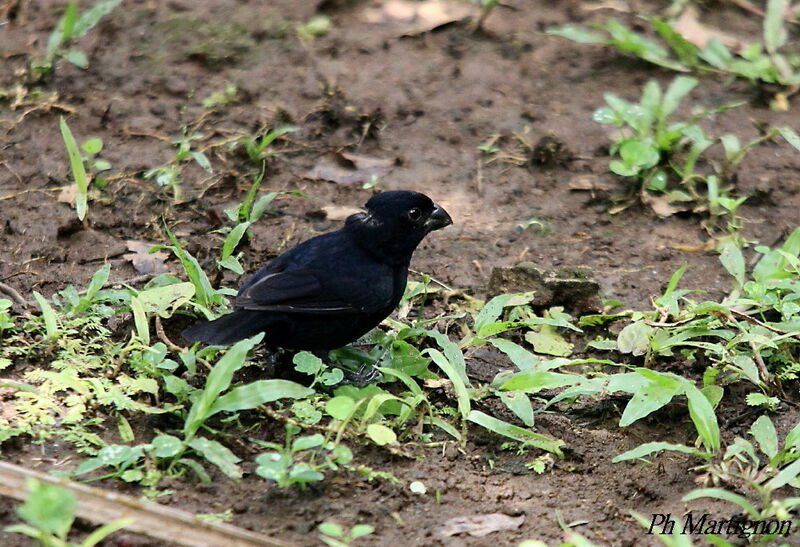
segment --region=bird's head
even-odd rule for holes
[[[452,219],[444,209],[422,193],[410,191],[387,191],[376,194],[365,203],[365,212],[350,216],[346,222],[346,229],[357,235],[359,242],[369,250],[396,257],[398,261],[408,261],[414,250],[426,235],[432,231],[440,229],[452,224]]]

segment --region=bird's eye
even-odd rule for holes
[[[411,208],[408,212],[408,216],[410,220],[414,222],[418,221],[421,217],[422,215],[422,211],[418,208],[414,207],[416,208]]]

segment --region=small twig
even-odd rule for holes
[[[747,321],[758,325],[766,329],[778,334],[785,335],[789,335],[793,337],[798,338],[798,334],[793,334],[788,331],[784,331],[772,326],[767,323],[761,321],[756,318],[732,308],[730,309],[730,313]]]
[[[0,293],[6,294],[8,296],[24,310],[28,309],[31,305],[28,301],[23,298],[15,289],[7,284],[0,282]]]
[[[282,423],[298,427],[302,429],[322,431],[328,433],[338,433],[338,429],[333,427],[314,424],[307,424],[297,421],[282,414],[263,404],[256,407],[256,410]]]
[[[159,274],[153,272],[151,273],[143,274],[127,280],[117,281],[109,281],[102,285],[102,288],[108,288],[117,285],[134,285],[146,281],[148,281],[154,277]]]
[[[167,336],[164,330],[160,315],[155,315],[155,324],[156,332],[158,337],[167,347],[171,351],[181,353],[185,352],[187,348],[179,346],[171,341]]]

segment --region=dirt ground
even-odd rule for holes
[[[493,268],[530,260],[545,268],[579,264],[592,269],[605,298],[621,299],[627,307],[646,307],[677,266],[689,262],[682,286],[721,294],[731,288],[714,252],[678,250],[699,247],[709,238],[694,215],[660,218],[640,206],[609,216],[610,192],[571,191],[570,183],[583,176],[617,192],[622,183],[607,171],[608,128],[590,120],[607,90],[635,100],[647,79],[669,82],[673,75],[603,48],[583,46],[543,33],[544,26],[586,21],[610,12],[578,0],[547,2],[508,1],[494,11],[479,34],[457,24],[407,37],[404,25],[368,21],[367,10],[381,2],[273,0],[127,0],[77,43],[91,61],[86,71],[60,60],[54,73],[34,89],[55,94],[49,101],[16,105],[11,94],[0,101],[0,279],[26,296],[35,290],[48,295],[71,283],[82,287],[104,261],[110,261],[112,281],[130,280],[139,275],[124,257],[126,239],[165,243],[162,218],[209,270],[222,238],[208,232],[219,227],[222,210],[241,202],[257,167],[219,144],[239,134],[254,134],[283,121],[299,125],[269,161],[263,189],[302,191],[310,197],[281,197],[257,224],[243,263],[246,272],[287,247],[339,224],[319,213],[326,205],[361,206],[371,194],[357,183],[331,183],[306,176],[330,154],[343,151],[392,160],[393,168],[379,178],[379,188],[421,190],[446,207],[456,224],[429,237],[415,255],[412,268],[483,297]],[[566,441],[567,457],[541,476],[526,470],[521,457],[499,450],[500,440],[477,430],[464,451],[420,451],[418,459],[401,459],[372,447],[355,450],[358,461],[398,476],[399,484],[337,476],[303,492],[280,491],[252,478],[237,484],[222,477],[200,487],[188,477],[165,485],[176,492],[157,501],[200,514],[233,509],[233,524],[306,545],[317,545],[315,526],[324,520],[375,525],[376,533],[359,541],[365,545],[512,545],[526,538],[557,542],[564,537],[557,520],[575,524],[573,529],[602,545],[655,545],[628,512],[682,514],[689,508],[731,516],[732,506],[707,502],[682,503],[680,498],[695,486],[689,457],[662,454],[655,465],[610,462],[614,456],[645,441],[690,442],[693,429],[685,411],[661,412],[631,428],[618,429],[619,410],[612,405],[579,413],[540,414],[535,429]],[[745,238],[772,245],[798,224],[800,155],[786,144],[767,142],[751,152],[740,167],[736,193],[760,196],[741,207]],[[91,195],[87,226],[75,225],[73,208],[57,199],[70,174],[57,124],[62,114],[77,137],[101,136],[115,176],[107,187]],[[41,51],[66,2],[18,0],[0,28],[0,89],[12,91],[29,54]],[[748,104],[707,120],[712,133],[736,132],[743,141],[757,137],[759,125],[796,125],[798,104],[782,114],[759,106],[749,85],[706,76],[685,103],[704,107],[745,100]],[[184,200],[175,204],[169,191],[142,177],[142,172],[171,161],[182,126],[204,135],[192,144],[207,153],[215,172],[210,174],[188,161],[182,171]],[[515,132],[533,145],[549,135],[563,147],[563,161],[516,165],[503,161],[485,162],[477,147],[496,133],[510,139]],[[481,538],[438,538],[437,531],[449,518],[496,512],[525,516],[522,527]],[[43,470],[53,469],[68,454],[62,446],[18,444],[3,447],[2,458]],[[711,22],[745,37],[757,37],[761,23],[728,3],[711,3]],[[321,12],[332,18],[330,32],[305,45],[297,39],[293,26]],[[725,437],[745,433],[750,422],[735,420],[742,407],[733,404],[719,415]],[[236,102],[209,111],[200,101],[231,83],[239,90]],[[406,484],[420,479],[441,497],[412,495]],[[783,432],[800,418],[793,408],[775,419]],[[0,526],[14,521],[12,502],[0,501]],[[476,355],[469,366],[493,366],[490,355]],[[1,545],[20,545],[18,537],[0,533]],[[101,486],[136,493],[120,481]],[[220,282],[234,287],[238,279],[229,273]],[[518,227],[533,217],[545,226]],[[280,430],[265,424],[261,434]]]

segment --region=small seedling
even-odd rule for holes
[[[85,53],[79,49],[69,48],[70,44],[73,40],[82,36],[98,24],[101,19],[115,8],[123,0],[103,0],[79,15],[76,1],[70,1],[48,40],[45,55],[31,59],[30,66],[30,72],[34,81],[38,81],[53,70],[56,60],[61,57],[81,68],[86,69],[90,65]]]
[[[172,192],[174,201],[179,203],[183,197],[180,163],[188,159],[192,159],[203,169],[209,173],[213,172],[210,162],[203,152],[191,149],[191,141],[203,138],[203,134],[198,132],[190,133],[184,126],[181,136],[171,142],[177,146],[173,161],[167,164],[146,170],[143,176],[145,180],[154,180],[158,186],[169,188]]]
[[[617,19],[611,18],[599,24],[597,30],[589,30],[572,25],[548,29],[548,33],[564,37],[577,42],[608,45],[662,67],[682,72],[697,71],[711,71],[720,72],[743,78],[756,85],[775,84],[786,87],[789,91],[782,91],[774,95],[771,105],[775,110],[788,110],[788,97],[800,82],[800,56],[780,52],[788,43],[789,34],[784,18],[788,5],[788,0],[768,0],[763,23],[762,41],[747,45],[734,54],[717,36],[712,36],[702,48],[694,44],[678,31],[675,20],[666,20],[655,17],[644,17],[663,41],[658,42],[626,26]]]
[[[303,23],[297,25],[296,30],[301,42],[308,43],[313,42],[314,39],[320,36],[327,34],[330,29],[331,23],[330,18],[324,15],[315,15]]]
[[[281,125],[268,131],[262,136],[257,138],[243,137],[239,138],[233,145],[233,147],[242,146],[251,162],[258,163],[269,157],[274,156],[278,153],[269,147],[274,141],[285,134],[298,131],[298,127],[291,125]]]
[[[28,494],[24,503],[16,509],[17,514],[26,523],[7,526],[2,531],[23,534],[37,541],[42,545],[48,547],[93,547],[115,532],[133,523],[134,519],[128,518],[115,520],[96,529],[77,545],[66,540],[75,519],[75,495],[65,487],[41,482],[28,476],[26,480]]]
[[[375,530],[373,526],[369,525],[355,525],[347,532],[341,525],[333,522],[327,521],[322,523],[318,526],[318,530],[321,534],[320,539],[322,542],[331,547],[347,547],[356,539],[360,537],[372,534]]]
[[[284,445],[257,440],[257,444],[275,451],[263,453],[256,457],[255,462],[258,466],[255,471],[259,476],[275,482],[279,488],[286,488],[296,484],[302,488],[306,483],[324,480],[323,470],[336,470],[340,466],[350,464],[353,456],[349,448],[335,441],[326,440],[322,433],[298,437],[294,436],[301,431],[297,426],[287,425]]]

